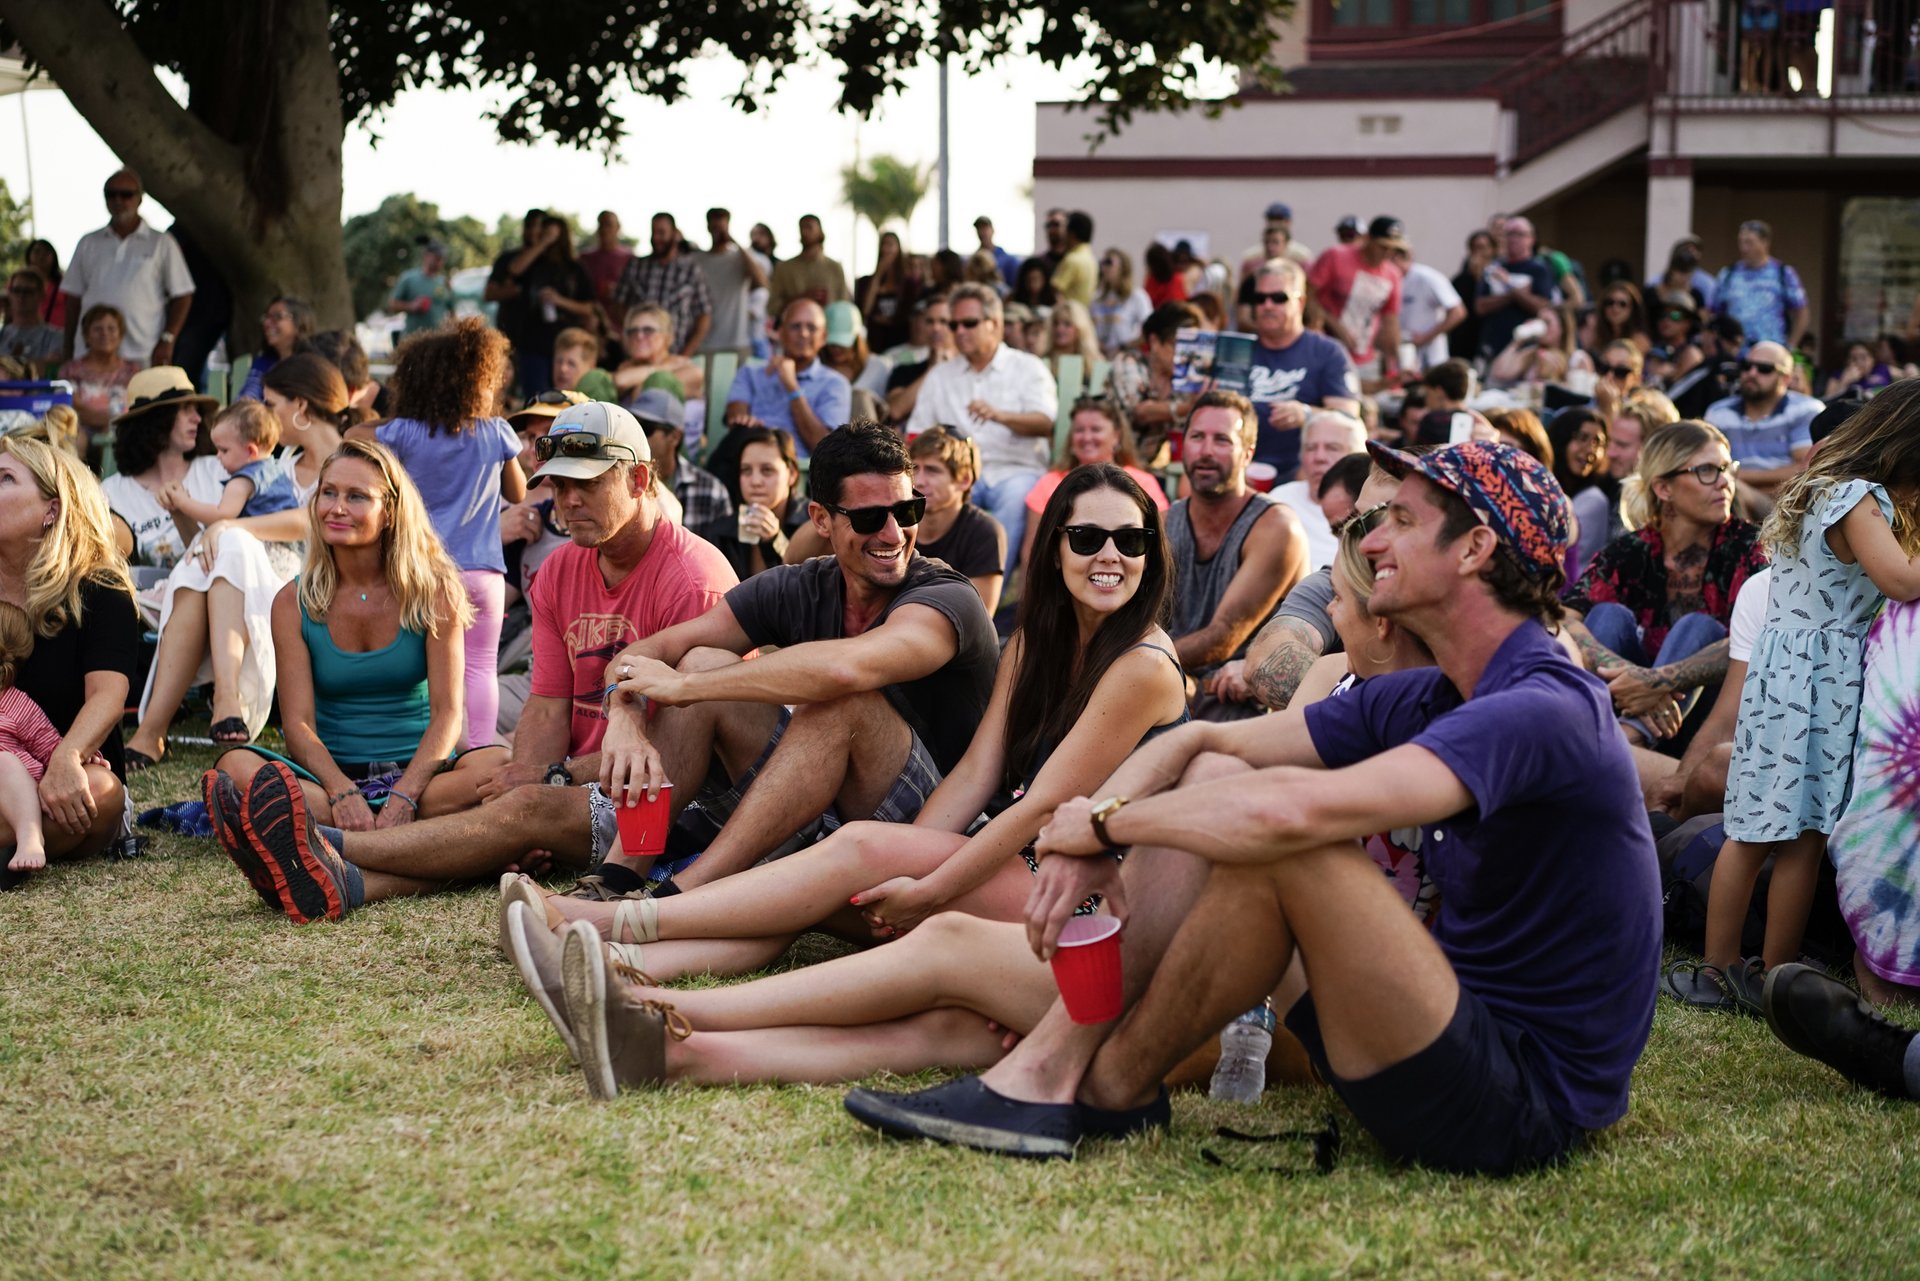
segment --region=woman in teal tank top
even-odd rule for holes
[[[226,753],[218,764],[242,790],[267,760],[285,760],[299,777],[315,821],[347,830],[370,830],[466,809],[478,803],[477,784],[487,771],[505,761],[505,749],[495,747],[454,755],[464,733],[462,638],[471,610],[457,570],[442,547],[414,484],[391,453],[378,443],[348,440],[325,463],[307,508],[310,527],[303,570],[273,600],[272,624],[286,757],[255,746]]]

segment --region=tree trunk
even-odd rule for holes
[[[233,25],[222,62],[188,69],[206,81],[192,86],[195,109],[217,114],[213,123],[171,97],[107,0],[0,0],[0,12],[32,59],[52,76],[78,111],[222,268],[235,301],[228,348],[239,353],[260,346],[258,318],[273,295],[287,292],[312,302],[324,327],[352,327],[354,318],[342,249],[341,218],[343,117],[325,0],[233,0]],[[232,95],[208,92],[215,76],[265,87],[260,113],[234,112]]]

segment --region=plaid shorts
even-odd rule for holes
[[[879,822],[910,823],[942,779],[942,772],[919,736],[910,732],[910,750],[897,778],[868,819]],[[792,708],[783,707],[773,733],[757,759],[724,793],[710,799],[703,797],[700,801],[702,811],[717,825],[723,825],[732,814],[758,774],[778,746],[792,717]],[[847,821],[831,805],[819,819],[819,835],[830,833]]]

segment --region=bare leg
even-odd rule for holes
[[[1206,884],[1207,864],[1182,850],[1136,849],[1123,870],[1125,897],[1132,909],[1121,941],[1124,997],[1130,1003],[1140,995],[1173,938],[1174,932]],[[1088,1063],[1116,1024],[1082,1025],[1073,1023],[1063,1005],[1056,1002],[1033,1032],[1010,1054],[981,1077],[986,1086],[1006,1097],[1033,1102],[1071,1102]],[[1248,766],[1234,758],[1210,753],[1194,758],[1181,778],[1184,786],[1250,772]],[[1254,999],[1266,988],[1255,987]]]
[[[74,833],[58,825],[46,826],[38,808],[38,794],[36,785],[34,804],[36,820],[42,822],[45,853],[51,859],[81,856],[99,852],[119,833],[125,794],[121,783],[104,765],[86,765],[85,770],[96,809],[94,819],[85,831]],[[17,834],[4,809],[0,809],[0,845],[19,845]]]
[[[219,578],[210,585],[206,598],[208,638],[207,642],[214,678],[213,721],[243,715],[238,695],[241,668],[244,662],[248,638],[244,615],[245,598],[240,589],[228,580]]]
[[[667,1064],[671,1078],[709,1085],[760,1082],[832,1084],[856,1079],[878,1071],[910,1073],[933,1067],[976,1068],[995,1062],[1004,1052],[1000,1037],[980,1015],[964,1010],[940,1010],[862,1027],[782,1027],[736,1032],[697,1032],[684,1042],[668,1041]]]
[[[1018,1032],[1032,1027],[1058,995],[1049,969],[1027,947],[1022,924],[983,921],[960,913],[940,913],[895,943],[803,969],[726,987],[699,989],[634,988],[636,996],[672,1003],[698,1030],[721,1031],[812,1025],[851,1027],[883,1023],[936,1008],[970,1009]]]
[[[37,784],[23,762],[11,752],[0,750],[0,816],[11,831],[14,850],[6,869],[13,871],[30,871],[46,866],[46,849]]]
[[[1331,1069],[1343,1079],[1362,1079],[1420,1052],[1443,1032],[1458,1003],[1459,983],[1440,949],[1358,844],[1342,843],[1282,857],[1273,864],[1214,870],[1206,901],[1176,938],[1145,996],[1098,1051],[1082,1083],[1081,1096],[1099,1106],[1136,1106],[1150,1097],[1170,1067],[1260,996],[1260,982],[1274,983],[1297,949],[1312,993]]]
[[[1767,967],[1797,960],[1817,886],[1826,837],[1817,831],[1805,831],[1792,840],[1776,845],[1774,866],[1769,885],[1762,959]]]
[[[1705,961],[1725,971],[1739,962],[1744,927],[1758,874],[1771,846],[1727,838],[1715,861],[1709,884],[1707,921],[1705,933]]]
[[[866,693],[797,708],[782,738],[716,839],[691,868],[674,879],[685,889],[745,870],[835,803],[844,819],[869,817],[899,775],[911,748],[911,732],[880,693]]]
[[[506,748],[490,746],[465,752],[456,759],[451,767],[430,779],[418,798],[419,808],[418,817],[422,819],[437,818],[470,810],[481,804],[477,789],[483,776],[507,760]]]
[[[208,648],[208,603],[206,595],[181,588],[175,592],[166,627],[161,633],[154,663],[154,675],[145,715],[125,745],[158,760],[164,751],[165,737]]]

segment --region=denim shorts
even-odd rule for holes
[[[910,749],[899,775],[868,819],[878,822],[911,823],[942,778],[941,770],[920,738],[910,730]],[[758,758],[726,791],[715,797],[700,797],[701,808],[717,826],[725,823],[780,743],[793,714],[791,707],[783,707],[773,732]],[[831,805],[820,818],[822,834],[829,833],[847,822]]]
[[[1358,1081],[1338,1077],[1330,1069],[1311,993],[1302,997],[1286,1014],[1284,1024],[1300,1039],[1317,1070],[1392,1158],[1446,1171],[1506,1176],[1561,1161],[1581,1147],[1586,1131],[1554,1115],[1538,1071],[1519,1050],[1525,1034],[1496,1020],[1479,998],[1462,986],[1454,1015],[1435,1042],[1406,1059]]]

